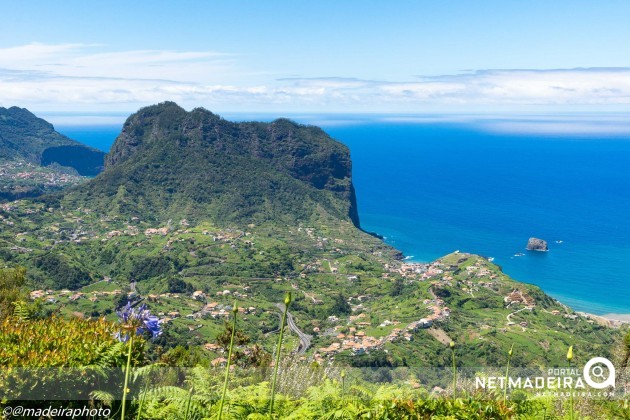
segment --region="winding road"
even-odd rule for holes
[[[301,331],[295,323],[293,316],[290,312],[287,312],[287,324],[289,327],[289,329],[297,334],[300,342],[297,349],[297,354],[303,354],[310,347],[311,343],[312,336],[308,335]],[[282,313],[285,309],[285,305],[281,303],[277,303],[276,306]]]
[[[510,313],[506,316],[508,322],[512,322],[511,319],[512,316],[522,311],[527,310],[531,310],[533,309],[529,307],[525,307]]]

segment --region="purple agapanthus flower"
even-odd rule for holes
[[[158,317],[151,315],[145,304],[140,305],[138,308],[133,308],[129,301],[122,310],[117,312],[119,319],[126,330],[135,330],[136,334],[143,335],[147,330],[151,333],[153,339],[161,334],[161,328]],[[115,336],[119,341],[128,342],[129,336],[127,333],[123,334],[119,331]]]

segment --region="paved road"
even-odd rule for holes
[[[301,331],[295,323],[293,316],[290,312],[287,312],[287,324],[291,331],[295,332],[298,336],[300,342],[297,350],[297,354],[303,354],[310,347],[311,343],[312,336],[308,335]],[[281,303],[277,303],[276,306],[283,312],[285,309],[285,305]]]

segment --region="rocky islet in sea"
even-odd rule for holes
[[[526,249],[530,251],[548,251],[548,245],[546,241],[542,239],[531,237],[528,241]]]

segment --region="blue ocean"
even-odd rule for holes
[[[413,261],[426,262],[456,250],[490,256],[509,275],[518,280],[538,285],[554,297],[576,309],[598,314],[630,312],[630,135],[591,133],[587,135],[565,133],[543,134],[490,130],[474,122],[413,122],[370,119],[326,121],[304,119],[300,122],[321,123],[329,134],[350,147],[361,222],[364,229],[379,233]],[[120,126],[60,127],[58,130],[72,138],[107,151],[120,130]],[[549,252],[529,252],[524,249],[531,236],[548,240]]]

